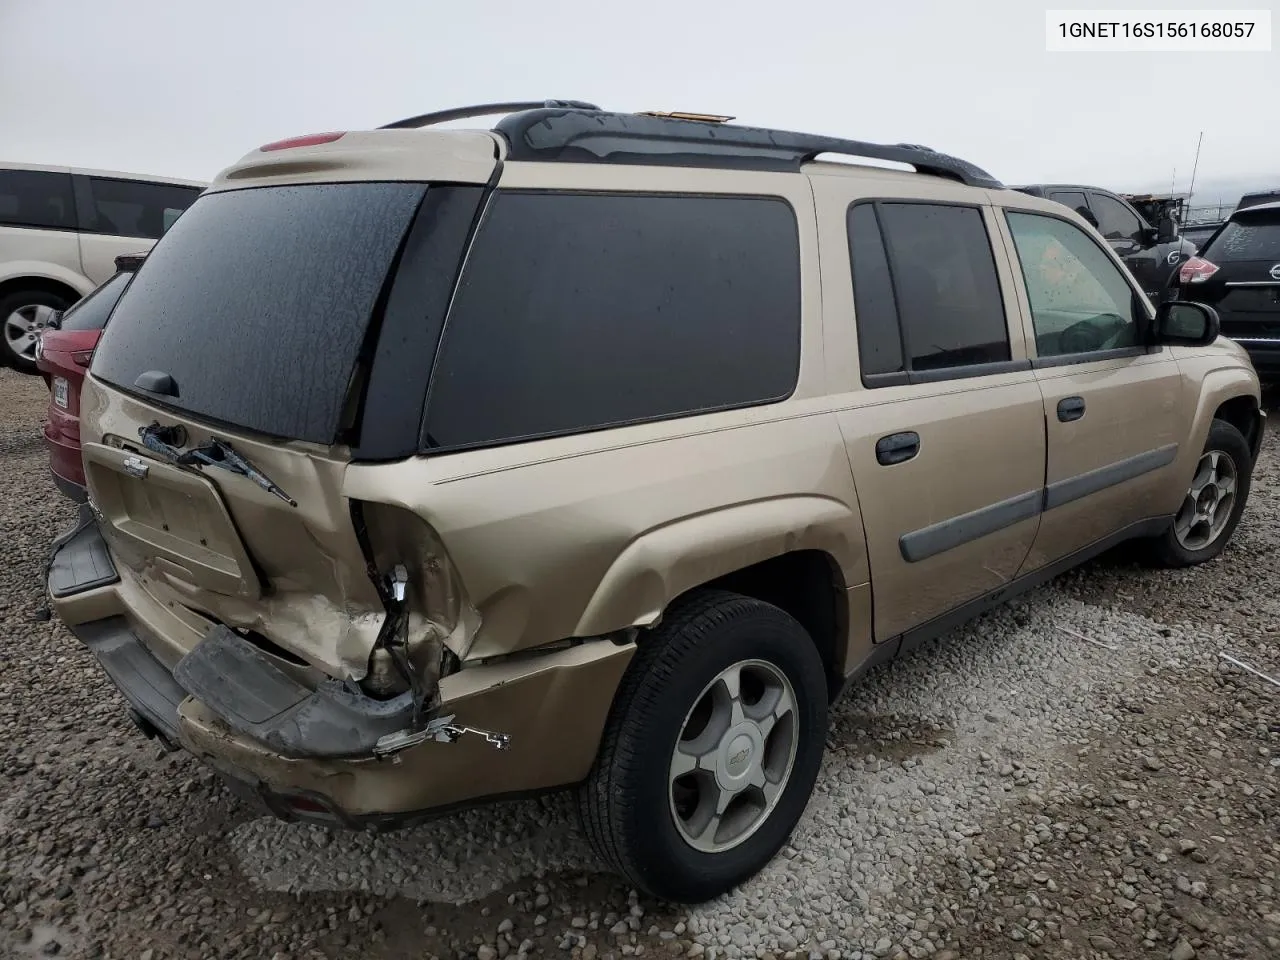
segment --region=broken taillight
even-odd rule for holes
[[[1196,283],[1203,282],[1220,270],[1217,265],[1201,257],[1193,256],[1179,268],[1179,283]]]
[[[342,132],[330,132],[307,135],[290,138],[269,143],[260,147],[259,151],[266,152],[317,145],[334,142],[346,134]]]

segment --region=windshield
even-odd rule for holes
[[[1211,261],[1220,263],[1256,260],[1280,260],[1280,210],[1244,216],[1230,221],[1203,252],[1203,256]]]
[[[427,187],[414,183],[347,183],[256,188],[203,195],[173,226],[143,263],[98,347],[91,373],[115,386],[196,415],[265,435],[333,444],[349,383],[381,290],[402,239]],[[175,388],[169,395],[147,394],[135,385],[139,375],[153,371],[169,375]]]
[[[116,274],[66,311],[57,325],[57,329],[69,331],[98,330],[102,329],[131,277],[131,273],[120,272]]]

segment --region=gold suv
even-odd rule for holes
[[[1256,374],[1206,306],[1173,302],[1154,310],[1104,239],[1066,207],[1004,188],[980,168],[934,151],[727,125],[724,118],[607,112],[584,103],[555,101],[444,111],[364,132],[328,133],[265,145],[225,171],[156,246],[121,298],[94,357],[80,412],[89,504],[50,558],[48,588],[58,615],[103,664],[144,732],[190,751],[282,817],[368,829],[403,824],[469,803],[576,787],[585,831],[606,862],[650,894],[687,902],[709,898],[750,876],[775,854],[797,822],[816,782],[832,700],[863,672],[1122,541],[1141,537],[1160,564],[1197,564],[1221,553],[1243,510],[1263,428]],[[483,112],[505,114],[492,131],[426,128]]]

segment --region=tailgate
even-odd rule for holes
[[[385,611],[369,573],[341,486],[347,463],[341,457],[303,443],[273,443],[219,431],[112,390],[89,376],[82,392],[82,425],[86,486],[118,568],[163,605],[180,605],[228,626],[250,630],[335,677],[362,678]],[[297,501],[292,506],[245,477],[214,467],[175,466],[143,447],[138,430],[156,422],[185,431],[185,450],[209,444],[217,435]]]

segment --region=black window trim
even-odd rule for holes
[[[488,184],[427,180],[424,197],[412,219],[379,298],[358,362],[364,373],[363,389],[359,390],[351,439],[353,462],[379,462],[413,456],[427,451],[423,436],[426,422],[427,396],[446,321],[475,235],[493,192],[493,178]],[[452,251],[452,258],[440,261],[440,270],[429,270],[429,254],[435,251],[430,234],[442,229],[439,203],[449,203],[456,196],[456,203],[472,203],[460,243]],[[402,355],[384,349],[384,338],[398,335],[407,341],[423,338],[427,347],[420,363],[409,365],[416,375],[405,376]],[[430,323],[429,308],[442,303],[438,328]],[[501,173],[500,162],[494,176]]]
[[[1044,357],[1038,356],[1038,345],[1033,337],[1027,339],[1028,352],[1035,352],[1028,363],[1032,369],[1041,369],[1074,365],[1162,353],[1162,345],[1148,343],[1126,347]],[[1001,205],[1000,208],[1012,247],[1010,253],[1018,268],[1017,280],[1021,285],[1034,331],[1034,320],[1030,315],[1031,305],[1024,268],[1017,249],[1012,226],[1008,219],[1009,212],[1040,216],[1058,220],[1076,229],[1114,262],[1120,259],[1108,243],[1099,244],[1095,237],[1067,218],[1056,213],[1023,207]],[[1145,294],[1135,282],[1126,268],[1120,272],[1129,287],[1135,304],[1143,303],[1139,295],[1145,298]],[[1147,340],[1150,336],[1154,315],[1143,309],[1143,321],[1139,327],[1140,339]]]
[[[1006,290],[1001,280],[996,250],[984,210],[991,204],[926,198],[884,196],[859,198],[849,203],[845,212],[845,226],[846,258],[850,265],[850,282],[852,290],[852,250],[849,241],[849,221],[855,208],[864,205],[872,205],[885,257],[894,298],[893,304],[904,365],[904,371],[866,374],[862,369],[861,351],[859,346],[859,373],[862,385],[869,389],[910,384],[923,384],[965,379],[1031,370],[1033,365],[1029,359],[1012,359],[1005,361],[965,364],[949,367],[919,371],[911,369],[898,300],[897,269],[892,252],[884,237],[880,209],[883,204],[911,204],[968,208],[978,212],[986,236],[999,291],[1007,340],[1012,354],[1013,340],[1009,322],[1010,313]],[[855,298],[854,321],[856,335],[857,319]]]
[[[423,406],[418,454],[434,456],[588,434],[640,425],[681,421],[696,417],[780,404],[792,399],[799,388],[804,359],[805,303],[805,260],[799,219],[794,202],[783,195],[771,193],[722,192],[608,188],[604,189],[520,187],[504,188],[499,184],[488,191],[481,204],[482,209],[467,241],[430,367],[430,377]],[[457,292],[466,273],[474,247],[493,211],[498,195],[594,196],[767,200],[781,202],[790,214],[795,229],[798,285],[796,295],[799,320],[797,332],[797,359],[790,389],[785,395],[660,416],[646,417],[500,439],[448,445],[432,443],[428,428],[429,416],[439,362],[454,309]]]
[[[97,236],[125,236],[111,231],[98,229],[88,225],[96,221],[97,213],[92,184],[94,180],[175,188],[194,191],[193,203],[202,195],[207,188],[196,185],[180,183],[173,183],[134,177],[106,176],[88,173],[72,173],[75,203],[76,225],[73,229],[77,232]],[[132,239],[155,242],[157,238],[142,237],[128,237]]]

